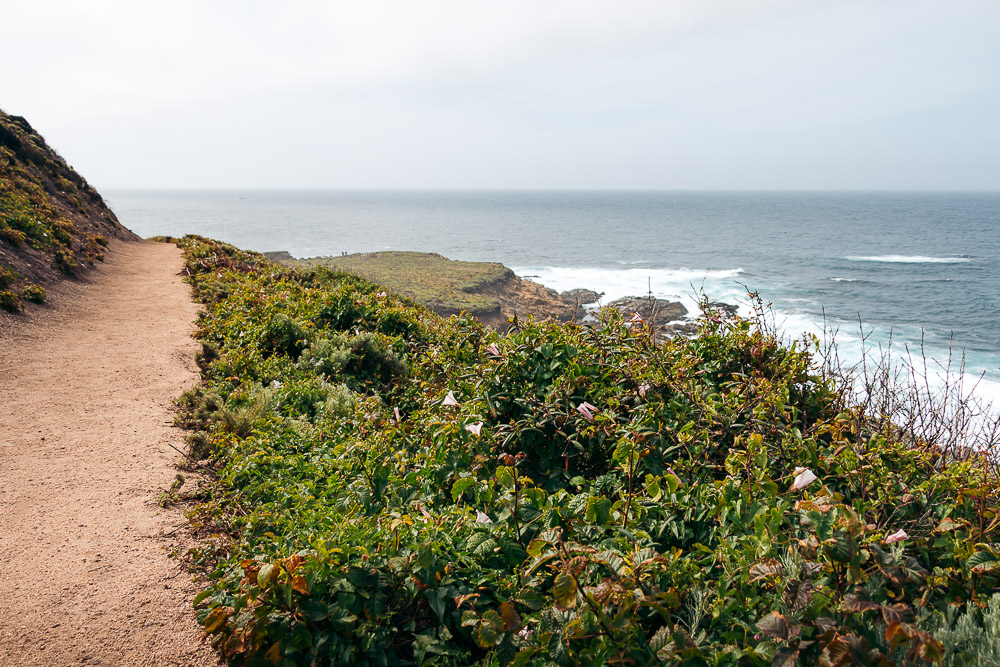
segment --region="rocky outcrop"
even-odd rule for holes
[[[486,324],[496,327],[504,326],[512,316],[523,321],[530,316],[536,320],[551,319],[563,323],[576,321],[582,318],[583,313],[581,305],[573,301],[565,299],[555,290],[529,280],[523,279],[511,273],[500,280],[481,289],[476,293],[491,297],[498,303],[498,310],[495,317],[485,317],[479,313],[475,315]]]
[[[637,314],[647,322],[659,326],[686,318],[688,314],[687,309],[680,303],[649,297],[624,297],[611,302],[606,306],[618,310],[628,319],[634,314]]]

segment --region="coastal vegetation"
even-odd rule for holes
[[[501,333],[466,315],[443,319],[380,284],[326,267],[290,268],[222,243],[192,236],[175,241],[186,254],[188,279],[205,308],[199,322],[203,384],[182,396],[180,422],[192,429],[190,457],[215,478],[211,490],[189,514],[203,541],[193,553],[209,580],[195,600],[205,634],[233,665],[395,664],[596,665],[611,664],[824,665],[994,664],[1000,654],[1000,543],[996,477],[983,454],[950,452],[864,409],[817,361],[817,340],[781,340],[759,315],[749,320],[707,306],[695,335],[657,342],[643,319],[605,310],[600,329],[513,319]]]

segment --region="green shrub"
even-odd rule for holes
[[[971,666],[1000,667],[1000,593],[992,594],[984,608],[971,602],[966,604],[963,612],[955,606],[948,607],[944,614],[936,613],[936,627],[932,626],[930,632],[945,648],[944,664],[951,666]]]
[[[264,332],[263,341],[263,348],[272,353],[285,354],[295,359],[309,342],[309,337],[300,323],[292,319],[283,313],[278,313],[272,319]]]
[[[0,266],[0,289],[5,289],[11,286],[16,281],[18,274],[11,268]]]
[[[23,288],[20,296],[25,300],[33,303],[40,304],[44,303],[46,296],[46,292],[44,288],[35,284],[29,284]]]
[[[19,230],[7,228],[0,228],[0,239],[16,247],[18,247],[25,242],[26,238],[25,234]]]
[[[23,308],[23,307],[16,293],[11,290],[0,290],[0,308],[8,312],[20,312]]]
[[[69,275],[73,274],[77,266],[75,256],[72,250],[68,248],[61,248],[56,251],[54,255],[56,267],[62,272]]]
[[[406,365],[385,342],[374,334],[366,332],[355,336],[335,334],[330,339],[317,339],[300,356],[297,367],[303,369],[310,369],[328,379],[335,379],[346,373],[353,383],[363,383],[373,381],[388,384],[406,375]]]

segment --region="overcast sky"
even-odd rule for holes
[[[1000,0],[603,0],[356,0],[216,1],[4,0],[0,49],[0,109],[26,117],[73,166],[98,187],[791,189],[1000,189]]]

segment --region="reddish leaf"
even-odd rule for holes
[[[310,594],[306,580],[303,576],[298,575],[294,575],[291,579],[291,584],[293,589],[301,594],[306,595]]]
[[[202,623],[206,635],[213,633],[220,629],[224,624],[229,615],[232,613],[232,609],[228,607],[216,607],[209,612]]]
[[[756,627],[765,635],[776,639],[787,640],[790,635],[790,630],[786,618],[781,614],[773,611],[756,623]]]
[[[503,621],[503,631],[512,631],[520,627],[521,623],[521,619],[512,602],[506,601],[500,606],[500,615]]]

